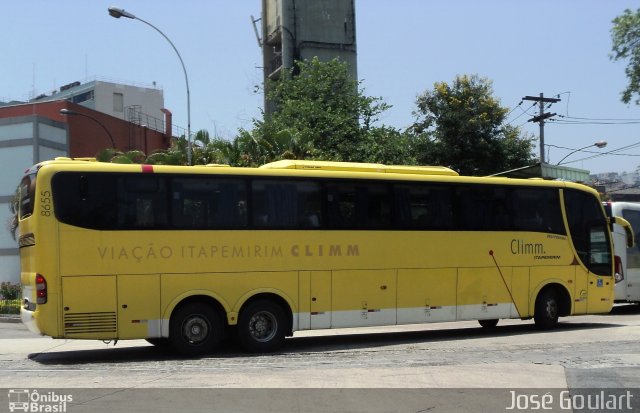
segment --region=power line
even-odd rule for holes
[[[640,122],[640,119],[618,118],[597,118],[577,117],[559,115],[561,117],[571,119],[585,120],[596,121],[636,121]]]
[[[620,122],[593,121],[580,121],[560,120],[556,120],[552,119],[549,121],[555,124],[574,125],[623,125],[636,124],[640,124],[640,120],[636,121]]]
[[[578,124],[591,125],[596,124],[613,125],[636,124],[640,124],[640,119],[617,119],[595,118],[573,117],[561,115],[557,116],[563,119],[561,120],[553,119],[549,120],[557,124]]]
[[[507,113],[504,118],[506,119],[506,118],[525,101],[521,100],[520,102]]]
[[[533,115],[528,112],[528,111],[536,105],[536,103],[534,103],[529,107],[526,110],[521,108],[520,105],[525,101],[521,101],[514,109],[520,109],[521,111],[520,115],[517,116],[507,123],[507,125],[509,125],[521,117],[526,114],[526,115],[533,116]],[[514,111],[512,109],[512,111],[510,113]]]

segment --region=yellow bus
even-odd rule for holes
[[[156,345],[169,345],[186,356],[212,352],[225,337],[233,337],[246,350],[259,352],[276,350],[292,332],[301,330],[475,320],[485,327],[494,327],[500,319],[531,319],[544,329],[556,326],[559,316],[610,312],[614,297],[611,231],[596,191],[574,183],[500,178],[463,177],[448,168],[282,160],[262,167],[121,165],[60,158],[37,164],[27,171],[20,185],[19,240],[23,294],[22,320],[32,331],[55,338],[112,340],[145,339]]]

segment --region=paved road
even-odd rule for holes
[[[262,389],[381,389],[381,392],[364,391],[361,397],[383,409],[389,398],[385,389],[450,389],[477,408],[477,395],[473,389],[498,389],[482,393],[489,403],[495,395],[495,407],[504,410],[510,394],[506,389],[526,389],[535,393],[537,389],[634,389],[640,398],[640,305],[616,306],[611,315],[569,317],[563,319],[559,329],[549,332],[536,331],[531,321],[503,320],[495,331],[487,333],[472,322],[296,333],[279,353],[266,355],[248,355],[227,347],[217,354],[197,359],[183,359],[163,352],[141,341],[120,342],[115,346],[92,341],[60,340],[34,336],[18,324],[0,324],[0,388],[42,388],[138,389],[169,388]],[[318,405],[331,410],[326,403],[340,399],[341,392],[336,390],[309,394],[320,399]],[[414,397],[418,411],[426,393],[409,392],[402,400],[410,406]],[[258,399],[273,400],[273,391],[262,393],[254,389],[251,394]],[[312,392],[287,394],[287,390],[280,390],[278,399],[283,400]],[[224,394],[232,400],[244,399],[232,391]],[[442,408],[445,399],[441,390],[436,396]],[[281,405],[266,403],[277,411],[283,411]],[[200,400],[211,392],[193,396],[192,400]],[[118,396],[130,401],[140,398],[134,395],[130,399],[122,393]],[[226,397],[216,393],[218,402]]]

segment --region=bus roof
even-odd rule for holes
[[[360,172],[394,173],[403,174],[436,175],[458,176],[458,173],[449,168],[438,166],[416,166],[388,165],[373,163],[340,162],[324,161],[296,160],[282,160],[273,162],[260,166],[260,168],[271,169],[297,169],[314,170],[337,171]]]

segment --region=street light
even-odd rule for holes
[[[62,115],[67,116],[82,116],[90,119],[98,124],[105,131],[109,138],[112,144],[112,149],[116,149],[115,141],[113,137],[107,128],[99,120],[94,117],[90,115],[63,108],[58,112]]]
[[[562,161],[563,161],[571,155],[577,152],[581,151],[590,147],[594,146],[598,148],[603,148],[607,145],[607,141],[599,141],[594,143],[578,149],[574,150],[561,159],[556,165],[561,165]]]
[[[109,15],[115,18],[125,17],[126,18],[138,20],[153,28],[167,40],[179,58],[184,74],[186,86],[187,98],[187,139],[188,143],[187,148],[187,159],[188,165],[191,165],[192,155],[192,148],[190,123],[190,92],[187,72],[182,58],[176,47],[171,41],[160,29],[148,22],[122,9],[114,7],[109,7],[108,10]]]

